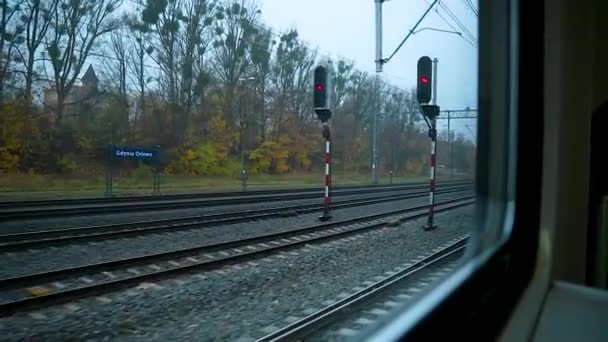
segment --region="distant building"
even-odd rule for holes
[[[99,80],[92,65],[90,65],[80,80],[80,85],[74,84],[70,90],[64,102],[64,117],[66,118],[80,115],[83,111],[88,110],[99,105],[98,86]],[[44,90],[44,105],[48,110],[53,111],[56,109],[58,100],[57,93],[54,86],[53,86]]]
[[[97,77],[94,69],[92,65],[89,65],[89,67],[81,79],[82,85],[81,89],[82,88],[84,92],[89,92],[89,93],[98,91],[97,90],[98,82],[99,81]]]

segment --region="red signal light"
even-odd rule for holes
[[[321,92],[325,90],[325,88],[322,84],[318,84],[315,86],[316,90]]]
[[[421,76],[420,78],[420,82],[423,84],[428,84],[429,82],[429,78],[426,76]]]

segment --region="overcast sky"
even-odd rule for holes
[[[321,53],[353,61],[359,69],[375,74],[375,21],[373,0],[259,0],[262,7],[262,16],[266,25],[280,31],[296,28],[302,39],[313,47],[318,47]],[[419,57],[426,55],[432,58],[438,58],[438,103],[442,109],[462,109],[466,107],[477,108],[477,45],[473,46],[458,35],[430,30],[424,30],[412,35],[395,56],[384,68],[383,77],[393,84],[408,89],[416,86],[416,64]],[[383,34],[384,58],[389,56],[429,6],[430,0],[391,0],[384,3]],[[467,0],[442,0],[443,5],[477,38],[477,17],[466,5]],[[430,28],[454,31],[464,33],[444,7],[436,5],[437,13],[434,9],[427,15],[418,28]],[[475,120],[462,120],[456,124],[458,131],[472,138],[466,124],[475,132]],[[477,9],[477,1],[473,0],[474,9]]]

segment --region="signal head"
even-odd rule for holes
[[[317,66],[314,71],[314,87],[313,91],[314,103],[314,109],[316,113],[320,120],[324,122],[328,120],[331,116],[331,111],[329,107],[328,80],[328,74],[327,69],[323,66]]]
[[[432,95],[432,60],[427,56],[423,56],[418,60],[417,69],[417,99],[420,104],[426,104],[430,102]]]

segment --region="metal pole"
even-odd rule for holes
[[[245,159],[246,155],[245,151],[246,147],[247,125],[246,127],[247,122],[246,117],[247,105],[246,103],[243,111],[242,109],[241,126],[241,152],[242,174],[242,191],[247,191],[247,178],[246,161]],[[243,83],[241,83],[241,89],[243,89]],[[245,95],[245,101],[247,101],[247,97]],[[241,104],[242,106],[242,101]]]
[[[453,178],[454,174],[454,167],[453,163],[454,157],[454,131],[452,131],[450,137],[450,157],[452,166],[451,169],[451,175]]]
[[[106,187],[105,194],[107,197],[110,193],[110,181],[111,165],[112,153],[112,149],[111,145],[108,145],[108,149],[109,151],[108,156],[109,158],[107,163],[106,174]]]
[[[106,180],[106,195],[111,196],[112,196],[113,188],[113,163],[114,165],[113,159],[114,159],[112,154],[113,146],[113,122],[111,122],[110,127],[110,138],[109,151],[108,172]]]
[[[160,174],[161,170],[160,149],[160,145],[156,145],[156,148],[158,155],[157,159],[154,162],[155,171],[154,172],[154,191],[156,194],[160,193]]]
[[[452,179],[454,174],[453,161],[453,143],[450,126],[451,119],[451,115],[450,111],[447,111],[447,121],[448,133],[448,137],[447,137],[450,144],[451,153],[450,154],[450,178]]]
[[[241,151],[242,173],[242,190],[245,191],[247,190],[248,173],[248,164],[246,158],[247,152],[246,154],[247,143],[246,145],[248,135],[247,132],[247,110],[249,110],[249,88],[245,89],[244,82],[255,81],[255,77],[249,77],[247,78],[239,78],[240,85],[244,92],[244,101],[245,107],[242,111],[241,143]],[[240,103],[243,105],[243,102]]]
[[[325,175],[324,198],[324,209],[323,213],[319,218],[320,220],[325,221],[331,219],[330,207],[331,201],[331,134],[329,124],[326,120],[323,124],[323,136],[325,139]]]
[[[107,169],[106,180],[106,188],[105,195],[107,196],[111,196],[112,194],[112,163],[113,158],[112,153],[112,147],[110,144],[109,149],[109,157]]]
[[[452,131],[449,137],[450,141],[450,156],[451,172],[451,176],[453,179],[454,175],[454,132]]]
[[[378,183],[377,174],[377,113],[374,113],[373,122],[372,143],[372,181],[373,185]]]
[[[433,91],[432,98],[432,105],[436,105],[437,103],[437,96],[438,98],[437,91],[437,82],[438,74],[437,76],[438,64],[438,59],[434,57],[433,62],[433,86],[432,93]]]
[[[450,178],[453,179],[454,177],[454,138],[454,132],[452,131],[449,136],[450,142]]]
[[[435,201],[435,189],[436,167],[436,139],[437,135],[436,126],[436,118],[430,119],[431,125],[429,131],[429,135],[431,139],[431,156],[430,177],[429,208],[427,223],[423,228],[426,230],[431,230],[437,227],[434,223]]]
[[[375,35],[376,43],[376,57],[375,61],[376,65],[376,72],[383,72],[383,63],[384,63],[382,55],[383,54],[382,35],[382,4],[384,0],[374,0],[375,4],[375,29],[376,37]]]
[[[156,195],[158,192],[158,173],[156,170],[153,175],[153,191]]]
[[[385,0],[374,0],[375,4],[376,46],[376,72],[379,73],[383,71],[384,60],[382,56],[383,52],[382,31],[382,5]],[[373,137],[372,170],[372,184],[378,184],[377,169],[377,113],[374,113],[373,124]],[[378,74],[375,76],[378,77]]]
[[[383,65],[384,61],[382,55],[383,51],[382,40],[382,5],[384,0],[375,0],[375,7],[376,41],[376,72],[379,73],[383,71]],[[377,146],[376,142],[377,136],[377,132],[376,128],[377,122],[377,113],[374,113],[373,123],[372,142],[372,184],[377,184]]]
[[[241,151],[242,173],[242,191],[246,191],[247,189],[247,173],[245,163],[245,145],[244,141],[245,139],[245,135],[246,125],[243,118],[242,124],[241,145]]]

